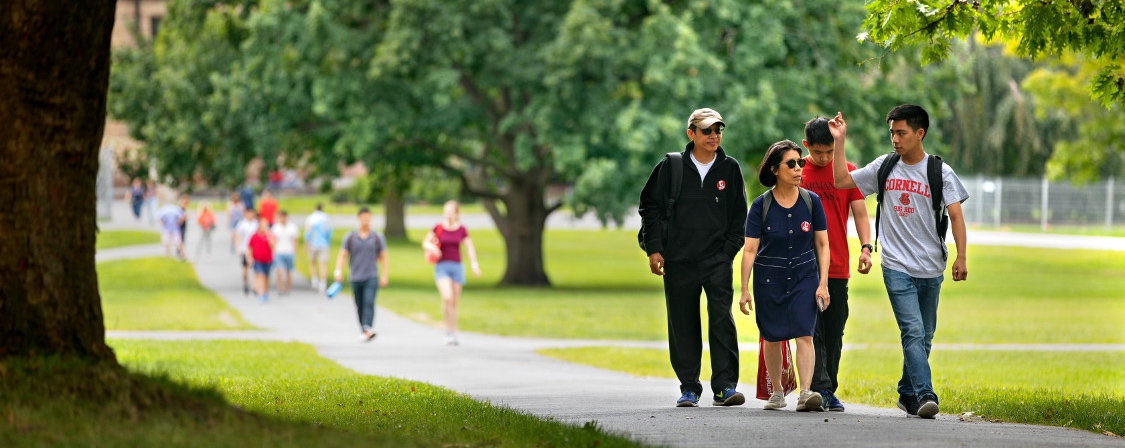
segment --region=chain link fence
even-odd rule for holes
[[[964,213],[968,222],[979,226],[1000,228],[1005,227],[1037,228],[1045,232],[1056,226],[1093,227],[1104,227],[1106,233],[1125,225],[1125,183],[1112,178],[1095,183],[1077,186],[1067,182],[1050,182],[1045,178],[1038,179],[978,176],[962,178],[972,198],[965,204]]]

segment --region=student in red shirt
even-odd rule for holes
[[[262,193],[262,197],[259,206],[259,218],[265,220],[272,226],[274,223],[275,214],[278,208],[278,202],[274,199],[270,190],[264,190]]]
[[[863,196],[857,188],[837,189],[834,184],[833,171],[834,141],[826,118],[816,118],[806,123],[804,145],[809,151],[808,162],[802,173],[801,187],[813,192],[820,197],[827,220],[830,255],[828,286],[831,304],[818,315],[814,336],[815,362],[811,390],[821,392],[824,410],[843,412],[844,406],[835,395],[838,386],[837,377],[840,361],[844,328],[849,314],[848,301],[848,281],[850,274],[847,228],[848,214],[850,210],[861,245],[858,260],[858,271],[862,274],[870,273],[871,265],[870,223]],[[853,171],[857,167],[848,162],[848,170]]]
[[[275,238],[269,230],[269,225],[265,219],[258,219],[258,231],[250,237],[247,250],[248,261],[252,261],[255,274],[254,281],[255,290],[258,294],[260,303],[268,303],[268,288],[269,282],[268,277],[272,266]]]

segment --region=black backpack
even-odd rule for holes
[[[674,206],[682,190],[683,162],[682,154],[677,152],[666,153],[664,164],[660,169],[658,176],[658,183],[669,185],[666,191],[665,206],[665,232],[671,223]],[[639,247],[647,252],[645,245],[644,238],[645,229],[643,222],[637,236]],[[667,173],[665,169],[671,167],[671,173]]]
[[[762,214],[762,224],[764,227],[767,214],[770,207],[774,201],[773,199],[772,188],[763,195]],[[800,199],[804,201],[808,210],[810,216],[811,216],[813,207],[812,203],[811,196],[808,190],[799,187],[799,193]]]
[[[927,158],[927,175],[937,234],[941,243],[943,254],[943,259],[947,259],[948,249],[945,243],[949,220],[947,210],[943,202],[942,160],[939,156],[930,154]],[[901,158],[897,153],[891,153],[884,161],[877,174],[877,191],[876,236],[875,247],[877,251],[880,219],[886,181],[891,171]]]

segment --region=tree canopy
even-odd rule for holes
[[[1125,2],[1114,0],[872,0],[866,4],[867,14],[859,40],[877,42],[891,51],[920,44],[923,63],[937,62],[949,57],[953,40],[963,40],[978,31],[987,40],[1003,39],[1016,42],[1015,54],[1024,57],[1037,58],[1048,56],[1062,57],[1072,52],[1090,58],[1095,68],[1089,82],[1089,94],[1108,108],[1112,104],[1125,105]]]

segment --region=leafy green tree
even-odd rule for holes
[[[1035,100],[1035,113],[1042,120],[1054,120],[1065,124],[1063,134],[1054,144],[1054,151],[1046,167],[1047,175],[1053,179],[1069,179],[1076,183],[1085,183],[1112,176],[1125,177],[1125,116],[1121,112],[1121,106],[1116,104],[1107,109],[1087,100],[1084,94],[1085,85],[1091,78],[1096,77],[1100,67],[1100,63],[1071,55],[1066,55],[1032,72],[1023,81],[1023,85]]]
[[[910,1],[888,0],[872,0],[866,4],[867,15],[859,39],[873,41],[892,51],[915,45],[921,46],[922,63],[929,63],[944,60],[949,56],[954,40],[963,40],[978,31],[986,40],[1004,39],[1017,42],[1016,55],[1026,57],[1062,56],[1071,51],[1086,57],[1097,66],[1088,86],[1089,94],[1106,106],[1125,103],[1125,72],[1122,67],[1125,60],[1125,25],[1125,3],[1118,0],[917,0]]]

